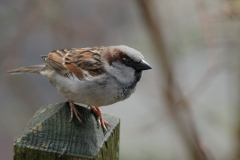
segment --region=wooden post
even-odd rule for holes
[[[95,116],[90,109],[81,106],[77,106],[78,110],[81,114],[82,125],[74,116],[73,121],[69,122],[70,116],[70,110],[68,102],[45,106],[39,109],[27,125],[18,139],[14,144],[14,160],[38,160],[42,159],[47,160],[84,160],[119,160],[119,143],[120,123],[120,119],[103,113],[104,118],[111,126],[105,134],[104,133],[102,127],[97,125],[96,117]]]

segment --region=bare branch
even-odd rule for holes
[[[138,0],[139,5],[141,10],[144,17],[144,20],[148,28],[150,33],[153,40],[154,45],[158,52],[157,57],[159,58],[165,81],[164,81],[166,88],[162,90],[165,97],[166,107],[168,108],[175,122],[176,126],[179,130],[181,135],[185,141],[191,155],[193,159],[198,160],[203,160],[201,159],[207,160],[212,158],[206,149],[206,147],[202,145],[202,141],[199,136],[194,120],[193,114],[189,105],[186,99],[184,99],[183,94],[175,80],[171,63],[169,56],[167,52],[162,32],[162,27],[157,16],[157,12],[152,0]],[[193,139],[193,142],[189,137],[189,133],[184,129],[186,128],[185,123],[179,112],[183,108],[187,116],[188,122],[188,126]],[[181,105],[176,105],[179,101],[179,96],[182,101]]]

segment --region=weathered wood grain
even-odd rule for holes
[[[81,114],[82,124],[75,118],[70,122],[68,122],[70,118],[70,109],[68,103],[62,103],[45,106],[39,109],[27,125],[18,139],[14,144],[14,160],[28,160],[32,159],[36,160],[41,159],[48,160],[71,160],[114,160],[119,158],[119,144],[120,122],[119,118],[105,114],[103,115],[105,120],[112,126],[108,129],[107,133],[104,134],[102,127],[97,125],[96,118],[92,111],[87,108],[76,106]]]

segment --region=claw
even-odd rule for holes
[[[105,133],[107,131],[107,127],[105,126],[109,126],[110,127],[109,123],[105,121],[102,115],[102,113],[100,109],[98,108],[100,107],[87,106],[90,107],[93,112],[94,112],[97,117],[97,122],[99,126],[101,125]]]
[[[69,101],[71,114],[71,118],[70,118],[69,122],[71,122],[73,118],[73,113],[79,121],[81,124],[82,122],[82,121],[79,116],[81,116],[80,112],[78,111],[74,103],[70,100]]]

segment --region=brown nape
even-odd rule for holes
[[[112,63],[118,60],[122,61],[124,57],[125,58],[129,58],[129,56],[124,52],[120,50],[115,48],[112,50],[111,51],[110,47],[108,47],[105,54],[105,57],[109,65],[112,65]],[[113,52],[117,54],[114,54],[114,55],[109,52]]]

